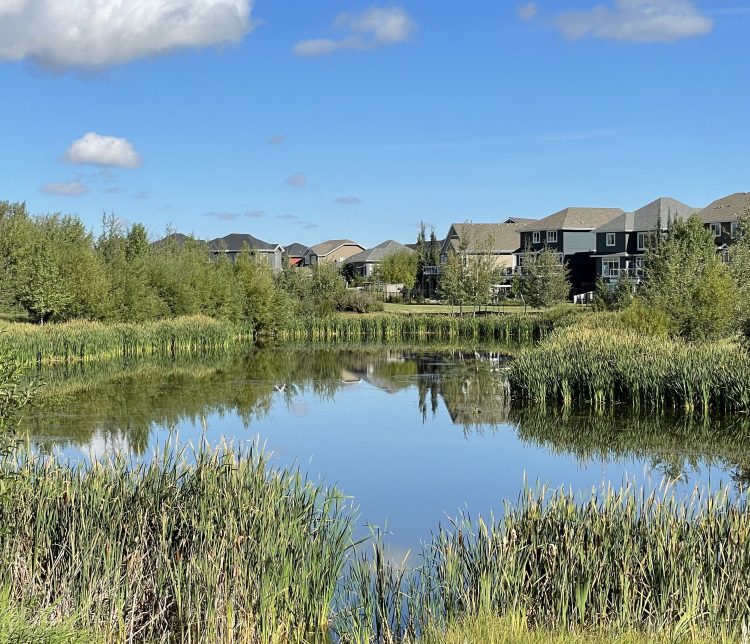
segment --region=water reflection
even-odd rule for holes
[[[628,409],[576,413],[513,406],[502,373],[507,361],[503,351],[377,347],[335,348],[309,347],[271,347],[231,356],[201,360],[119,362],[57,367],[38,374],[47,383],[42,406],[27,415],[24,426],[41,452],[61,451],[69,459],[127,450],[135,457],[148,457],[173,429],[187,440],[234,438],[247,441],[258,434],[284,463],[299,463],[313,475],[336,483],[360,502],[364,514],[375,523],[390,518],[417,541],[445,515],[465,506],[476,512],[502,508],[502,499],[516,499],[525,478],[585,490],[633,475],[682,480],[684,487],[722,481],[744,488],[750,480],[750,418],[738,417],[698,421],[691,418],[632,414]]]

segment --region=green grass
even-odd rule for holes
[[[446,630],[433,629],[418,640],[420,644],[720,644],[739,641],[734,638],[691,632],[688,627],[676,633],[674,629],[658,634],[648,634],[630,630],[624,632],[591,630],[585,631],[572,631],[544,629],[529,629],[511,619],[486,616],[459,620],[449,625]]]
[[[443,304],[414,304],[384,303],[384,312],[389,313],[412,314],[458,314],[459,308]],[[515,304],[507,304],[503,305],[482,307],[490,313],[516,313],[525,311],[523,305]],[[464,314],[470,315],[472,310],[471,307],[463,307]],[[528,308],[526,312],[535,312],[535,309]]]

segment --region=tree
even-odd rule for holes
[[[672,333],[691,340],[724,337],[732,333],[737,327],[737,289],[727,267],[718,256],[713,236],[698,217],[692,217],[672,223],[665,236],[653,234],[645,256],[645,275],[643,295],[648,306],[666,313],[670,321]]]
[[[465,270],[466,272],[464,257],[458,253],[451,251],[442,267],[442,272],[438,292],[441,298],[448,302],[452,307],[457,306],[461,307],[467,301]]]
[[[737,309],[741,327],[745,337],[750,337],[750,206],[748,206],[739,223],[734,242],[729,252],[729,270],[738,291],[738,304]]]
[[[418,255],[413,251],[404,249],[397,251],[386,256],[376,267],[374,272],[374,276],[377,280],[386,284],[404,284],[407,290],[411,290],[415,283],[417,275]]]
[[[545,248],[535,256],[528,247],[522,256],[521,273],[514,276],[514,290],[522,295],[525,303],[535,308],[546,308],[564,302],[570,294],[569,268],[561,262],[558,253],[551,249]]]
[[[464,291],[466,295],[466,301],[474,306],[475,310],[489,301],[492,285],[496,282],[498,273],[493,252],[495,241],[493,234],[481,239],[474,239],[468,229],[465,230],[462,242],[462,254],[464,258]]]

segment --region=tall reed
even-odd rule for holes
[[[18,604],[34,605],[77,620],[79,626],[106,634],[108,641],[219,642],[269,642],[298,641],[326,630],[333,596],[350,540],[352,517],[346,501],[337,491],[309,483],[297,471],[269,471],[267,456],[255,449],[244,452],[225,447],[216,449],[204,448],[180,457],[170,455],[130,469],[122,460],[79,469],[24,457],[1,503],[0,578]]]

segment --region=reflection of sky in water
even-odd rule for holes
[[[532,486],[538,482],[556,486],[564,485],[583,494],[608,483],[618,486],[626,478],[657,486],[663,475],[646,460],[604,460],[597,458],[584,461],[564,450],[552,450],[520,440],[513,425],[504,424],[466,433],[454,423],[443,399],[424,419],[418,407],[416,385],[404,387],[403,379],[394,393],[365,381],[347,383],[331,399],[306,390],[287,401],[282,392],[275,393],[269,414],[253,419],[248,429],[239,415],[226,410],[209,414],[202,420],[180,420],[175,428],[180,442],[198,444],[204,435],[213,444],[224,438],[247,444],[258,438],[282,465],[299,465],[313,479],[336,485],[359,506],[362,521],[389,528],[389,540],[397,549],[417,547],[439,523],[465,509],[473,515],[502,512],[503,500],[516,500],[526,479]],[[95,432],[85,447],[74,447],[69,443],[61,450],[63,457],[75,460],[86,452],[98,457],[129,446],[125,434]],[[677,488],[684,493],[697,484],[718,488],[719,481],[730,485],[729,475],[720,468],[700,464]],[[170,433],[167,427],[155,426],[150,434],[148,455],[165,443]]]

